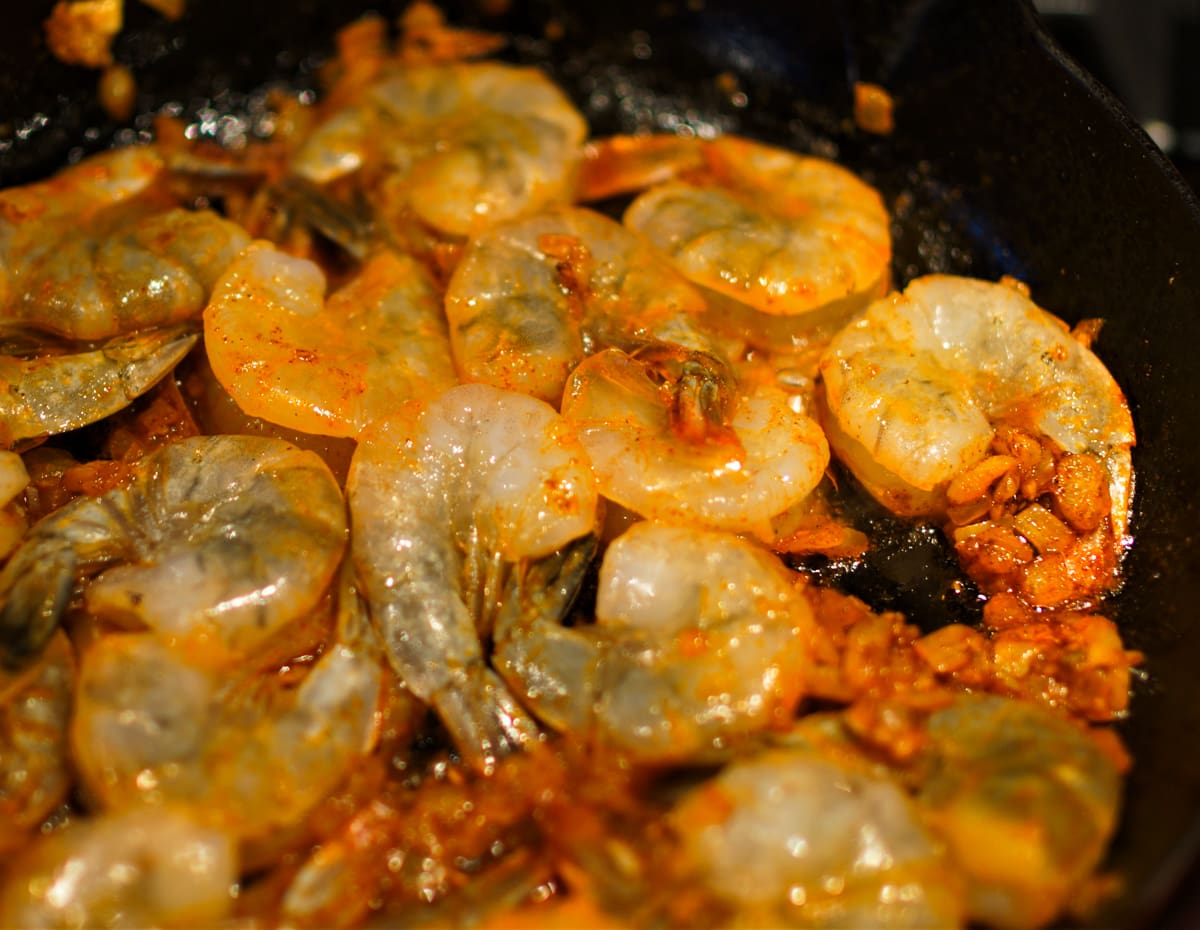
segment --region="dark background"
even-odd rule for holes
[[[1170,157],[1194,189],[1200,190],[1200,0],[1033,0],[1057,42],[1122,100],[1158,145]]]

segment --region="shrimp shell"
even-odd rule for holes
[[[493,224],[569,198],[575,167],[586,132],[586,122],[562,92],[540,70],[493,63],[459,63],[437,66],[415,66],[389,73],[366,90],[363,99],[334,112],[307,140],[296,156],[292,170],[313,182],[325,183],[359,170],[381,174],[384,202],[410,208],[423,220],[446,234],[467,235]]]

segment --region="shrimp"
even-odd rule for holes
[[[575,168],[587,123],[557,86],[537,69],[485,62],[414,66],[384,71],[381,77],[358,92],[361,97],[334,110],[302,144],[292,164],[293,173],[321,185],[361,170],[387,215],[409,210],[430,226],[450,235],[465,236],[497,223],[570,198]]]
[[[740,399],[728,419],[734,443],[697,443],[680,436],[672,427],[674,390],[663,390],[664,375],[649,362],[611,348],[585,359],[571,374],[564,395],[562,412],[574,425],[594,467],[602,495],[647,518],[669,520],[752,534],[770,543],[779,535],[773,520],[800,506],[821,480],[830,456],[825,437],[815,421],[793,410],[784,391],[764,384]]]
[[[888,279],[891,250],[888,215],[878,192],[840,165],[728,135],[708,142],[692,140],[689,145],[700,148],[703,167],[693,167],[697,156],[685,152],[679,178],[650,188],[631,204],[622,220],[665,252],[684,275],[704,288],[731,299],[727,306],[746,334],[758,343],[777,329],[783,317],[788,331],[834,327],[883,291]],[[771,334],[766,341],[777,342],[779,337]]]
[[[387,250],[374,254],[347,285],[325,300],[325,277],[315,263],[285,254],[264,242],[251,246],[227,269],[203,315],[208,359],[218,380],[246,413],[289,428],[313,434],[350,437],[412,397],[434,397],[456,382],[440,300],[426,273],[414,259]]]
[[[259,687],[257,670],[249,671],[250,686],[230,669],[203,669],[152,634],[111,634],[96,641],[82,657],[77,702],[71,730],[73,756],[85,789],[108,808],[123,808],[138,803],[166,804],[188,811],[199,822],[242,838],[259,837],[294,823],[339,784],[372,743],[382,679],[381,655],[355,588],[345,580],[339,594],[337,628],[333,640],[297,688],[287,693],[269,682]]]
[[[374,622],[394,669],[420,699],[434,706],[463,756],[478,768],[490,772],[498,756],[526,742],[537,730],[484,659],[479,636],[488,634],[508,566],[546,556],[594,530],[598,497],[586,455],[566,422],[543,401],[481,385],[461,385],[428,402],[412,401],[393,417],[379,422],[363,435],[346,484],[351,508],[353,555]]]
[[[45,836],[13,863],[0,890],[0,925],[11,927],[92,927],[215,926],[232,911],[237,878],[237,850],[230,836],[199,825],[180,813],[169,809],[136,809],[76,822],[58,832]]]
[[[1051,607],[1096,594],[1114,583],[1117,556],[1125,541],[1133,482],[1130,450],[1136,439],[1124,394],[1098,358],[1068,332],[1066,325],[1033,303],[1021,285],[935,275],[913,281],[904,292],[876,302],[835,337],[821,361],[826,432],[833,450],[878,501],[901,515],[948,517],[968,571],[993,592],[1013,586],[1034,605]]]
[[[928,723],[934,761],[919,790],[917,799],[934,827],[948,842],[952,857],[968,878],[968,914],[974,919],[1001,927],[1030,928],[1042,926],[1058,916],[1099,862],[1117,821],[1121,780],[1115,765],[1083,729],[1039,705],[983,695],[959,697],[954,705],[933,714]]]
[[[720,351],[696,324],[707,308],[702,295],[664,261],[651,254],[646,242],[606,217],[581,208],[557,208],[495,227],[471,239],[447,287],[445,304],[456,365],[463,378],[533,395],[558,406],[570,371],[587,355],[611,345],[630,350],[646,344],[663,343],[713,357],[710,367],[719,366]]]
[[[110,339],[97,348],[72,354],[32,357],[0,355],[0,383],[5,386],[0,398],[0,447],[14,447],[26,441],[79,428],[118,412],[161,380],[195,345],[199,336],[192,325],[184,324]]]
[[[158,188],[164,162],[152,148],[129,148],[94,156],[42,182],[0,192],[0,332],[35,331],[74,340],[97,341],[152,327],[181,322],[198,315],[218,274],[250,241],[241,227],[210,212],[176,209]]]
[[[67,744],[67,729],[75,680],[75,655],[65,634],[57,633],[38,662],[15,677],[0,674],[0,851],[14,849],[27,839],[29,834],[66,796],[72,781]]]
[[[515,578],[496,624],[494,664],[510,686],[544,724],[571,737],[611,746],[641,762],[675,762],[719,754],[748,734],[787,722],[802,694],[813,620],[807,600],[797,594],[788,573],[776,556],[754,544],[725,533],[639,522],[610,544],[601,565],[594,626],[562,627],[560,622],[576,586],[570,577],[586,567],[587,550],[568,550],[564,557],[532,565],[527,578]]]
[[[14,452],[0,450],[0,560],[6,559],[19,544],[27,528],[27,513],[24,502],[23,492],[30,482],[30,475],[21,456]]]
[[[344,503],[336,482],[317,456],[276,440],[247,437],[195,437],[167,445],[140,461],[131,483],[98,497],[77,499],[36,524],[0,574],[0,662],[12,669],[38,656],[76,591],[82,589],[83,607],[93,618],[123,626],[148,627],[199,657],[241,655],[276,630],[308,612],[326,592],[348,539]]]
[[[776,749],[736,761],[683,798],[667,815],[679,836],[685,867],[724,910],[724,926],[858,927],[891,928],[957,927],[963,924],[962,882],[946,858],[944,845],[924,825],[917,808],[897,783],[807,751]]]

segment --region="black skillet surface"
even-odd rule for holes
[[[645,129],[706,132],[731,130],[841,159],[880,187],[894,216],[896,281],[933,270],[993,277],[1012,273],[1029,283],[1037,300],[1070,321],[1097,315],[1107,321],[1096,348],[1128,393],[1138,429],[1135,545],[1127,561],[1128,584],[1113,605],[1129,645],[1148,654],[1131,717],[1122,729],[1137,762],[1128,782],[1126,815],[1109,862],[1125,879],[1125,889],[1086,924],[1095,927],[1147,927],[1156,923],[1200,846],[1200,633],[1193,626],[1200,595],[1197,481],[1200,469],[1200,382],[1191,359],[1200,339],[1200,210],[1193,195],[1112,98],[1054,48],[1024,0],[981,4],[972,0],[849,0],[845,3],[694,0],[606,0],[583,9],[543,1],[488,15],[479,10],[506,4],[447,4],[455,18],[515,34],[507,56],[546,65],[584,107],[596,133]],[[39,25],[51,4],[13,4],[0,37],[0,184],[18,183],[46,174],[67,159],[149,130],[148,114],[171,102],[206,132],[231,138],[269,128],[263,97],[252,92],[270,79],[311,86],[313,65],[329,47],[333,29],[373,5],[364,1],[321,4],[312,0],[192,0],[183,21],[171,24],[132,2],[116,57],[133,66],[140,82],[139,119],[123,128],[106,121],[94,103],[95,74],[57,64],[45,52]],[[929,627],[959,613],[934,534],[918,529],[894,535],[867,565],[829,569],[844,585]],[[886,139],[862,134],[848,123],[852,82],[880,82],[895,96],[897,130]],[[391,17],[404,3],[382,0],[372,7]],[[1173,928],[1192,925],[1176,913]]]

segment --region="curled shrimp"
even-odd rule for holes
[[[251,437],[197,437],[166,445],[140,462],[131,483],[95,498],[78,498],[36,525],[0,573],[0,657],[6,667],[20,666],[39,654],[77,590],[82,589],[83,607],[94,619],[122,626],[147,627],[202,656],[217,657],[243,653],[274,631],[310,611],[327,590],[345,547],[347,534],[343,495],[321,459],[280,441]]]
[[[69,354],[27,357],[0,354],[0,446],[14,447],[25,441],[72,430],[100,420],[120,410],[154,386],[191,350],[198,338],[195,327],[185,324],[109,339],[98,348]]]
[[[112,634],[101,638],[83,654],[71,736],[73,756],[85,789],[107,808],[122,808],[138,803],[167,804],[190,813],[197,821],[242,838],[261,836],[299,821],[310,808],[337,787],[372,742],[382,677],[381,655],[354,586],[344,582],[339,595],[336,634],[296,689],[283,690],[276,675],[273,683],[246,679],[231,668],[205,670],[152,634]]]
[[[826,431],[833,450],[878,501],[901,515],[948,517],[968,571],[992,591],[1014,586],[1037,606],[1054,606],[1096,594],[1115,582],[1116,557],[1124,542],[1132,490],[1131,448],[1135,440],[1131,414],[1120,388],[1097,357],[1070,334],[1065,324],[1034,304],[1020,285],[935,275],[916,280],[904,291],[876,302],[835,337],[821,360]]]
[[[681,840],[683,866],[723,910],[722,923],[731,926],[915,928],[963,925],[962,883],[947,860],[943,844],[923,823],[917,808],[897,783],[812,752],[776,749],[733,762],[720,773],[685,796],[668,815]]]
[[[570,577],[586,567],[587,549],[568,550],[564,556],[530,566],[529,577],[515,579],[496,625],[495,665],[513,689],[543,723],[574,738],[613,747],[639,761],[657,763],[701,758],[720,753],[745,735],[787,722],[803,692],[812,617],[808,602],[798,594],[779,558],[757,545],[725,533],[644,522],[635,524],[608,546],[600,571],[594,626],[565,627],[559,624],[577,586]]]
[[[611,348],[585,359],[572,373],[564,394],[562,412],[574,425],[594,467],[602,495],[643,516],[752,534],[770,542],[779,534],[773,520],[800,506],[822,479],[829,457],[828,445],[818,423],[791,408],[788,396],[778,388],[762,384],[740,398],[725,401],[734,409],[728,414],[729,434],[726,442],[697,442],[680,433],[678,407],[680,395],[687,396],[687,382],[648,360]]]
[[[579,149],[586,134],[586,122],[561,91],[538,69],[485,62],[417,65],[384,71],[380,78],[362,88],[350,102],[341,101],[298,150],[291,170],[320,185],[360,170],[387,214],[410,210],[424,222],[447,234],[466,235],[495,223],[569,199]]]
[[[416,695],[437,709],[458,749],[475,766],[489,771],[498,756],[525,742],[537,730],[484,659],[479,636],[489,632],[508,566],[546,556],[594,529],[598,500],[587,458],[569,426],[548,404],[527,396],[476,384],[455,387],[429,403],[411,402],[392,418],[378,422],[362,436],[346,485],[351,507],[353,556],[372,617],[393,667]]]
[[[1121,780],[1115,764],[1081,728],[1039,705],[990,696],[968,695],[932,715],[928,725],[934,762],[919,788],[918,800],[936,831],[948,841],[951,856],[967,878],[968,916],[999,927],[1028,928],[1043,926],[1060,914],[1099,862],[1117,822]]]
[[[143,329],[180,322],[198,315],[218,274],[250,240],[238,225],[209,212],[177,209],[156,185],[165,167],[154,149],[133,147],[91,157],[45,181],[0,192],[0,331],[36,331],[76,340],[97,341]]]
[[[135,809],[78,821],[39,840],[13,864],[0,891],[0,925],[12,927],[94,927],[215,926],[232,911],[237,873],[237,851],[231,836],[199,825],[183,814],[169,809]]]
[[[533,395],[557,406],[570,373],[585,356],[611,345],[630,350],[646,344],[662,343],[713,356],[712,367],[717,367],[718,350],[696,325],[706,308],[702,295],[664,261],[652,254],[644,241],[605,216],[580,208],[557,208],[495,227],[471,239],[448,285],[445,301],[456,365],[463,378]]]
[[[878,192],[848,170],[834,163],[728,135],[711,141],[683,140],[665,148],[651,137],[654,155],[681,163],[678,177],[643,192],[626,211],[623,221],[666,253],[687,278],[732,300],[730,309],[739,320],[750,321],[749,332],[777,327],[771,316],[809,329],[836,325],[886,287],[891,250],[888,216]],[[754,312],[738,311],[740,304]]]
[[[246,413],[297,431],[330,436],[354,436],[372,422],[411,398],[436,396],[456,382],[440,300],[426,273],[415,259],[386,250],[373,255],[350,282],[325,299],[326,278],[315,263],[286,254],[265,243],[257,243],[243,252],[217,284],[204,316],[207,356],[216,377]]]
[[[75,683],[75,657],[66,635],[60,631],[34,666],[14,676],[0,675],[0,850],[12,850],[28,838],[28,834],[65,798],[73,780],[67,748],[67,728]]]

